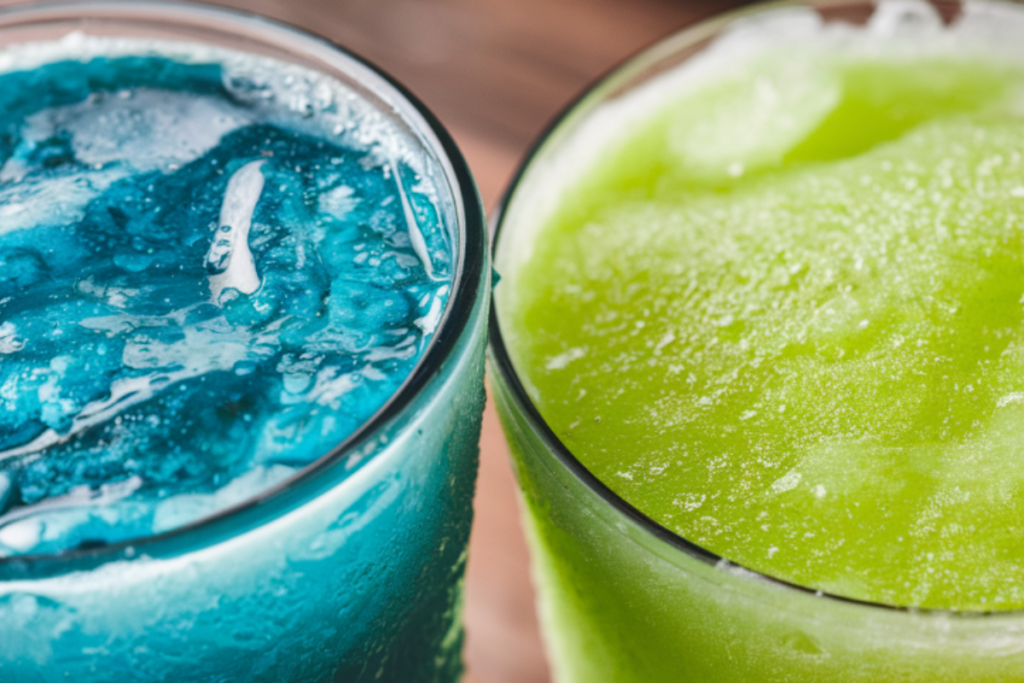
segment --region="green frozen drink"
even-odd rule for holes
[[[492,363],[496,395],[522,487],[546,642],[559,683],[696,681],[985,682],[1024,680],[1024,7],[999,1],[953,3],[889,0],[775,5],[697,26],[643,53],[589,92],[543,139],[510,191],[499,224]]]

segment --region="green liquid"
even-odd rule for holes
[[[530,258],[515,274],[515,289],[498,293],[513,358],[542,414],[573,454],[605,484],[662,525],[735,563],[777,578],[855,599],[898,605],[982,611],[1024,609],[1024,410],[1024,68],[987,58],[775,51],[674,96],[603,150],[599,160],[572,185],[538,235]]]

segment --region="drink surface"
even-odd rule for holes
[[[408,133],[352,90],[317,73],[262,57],[193,45],[70,37],[61,42],[17,47],[0,57],[0,556],[50,553],[131,539],[175,529],[260,494],[325,455],[376,413],[410,376],[440,322],[452,282],[455,256],[452,203],[442,176]]]
[[[568,449],[606,485],[666,528],[734,562],[781,579],[852,598],[896,605],[983,611],[1022,608],[1024,453],[1024,56],[1013,45],[1024,29],[1020,9],[994,3],[968,3],[963,14],[948,26],[924,3],[884,3],[867,27],[820,23],[811,10],[787,10],[728,34],[704,54],[627,96],[595,109],[532,187],[538,192],[523,215],[506,217],[535,233],[498,252],[505,286],[497,289],[504,336],[528,394]],[[912,30],[893,25],[896,7],[914,9]]]

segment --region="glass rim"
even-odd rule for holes
[[[946,608],[924,608],[852,598],[781,579],[734,562],[688,539],[652,518],[614,491],[589,470],[562,441],[544,418],[524,386],[508,352],[501,330],[496,296],[492,293],[488,324],[488,343],[491,366],[501,377],[520,413],[530,427],[545,443],[560,465],[605,505],[634,523],[644,534],[682,554],[711,567],[735,569],[737,579],[744,582],[759,583],[809,597],[883,612],[970,620],[1024,617],[1024,608],[1008,610],[958,610]],[[496,255],[505,217],[519,187],[536,159],[540,157],[550,141],[566,127],[571,130],[576,116],[586,117],[594,104],[607,91],[613,91],[621,83],[666,59],[716,36],[736,21],[776,10],[797,7],[820,9],[851,7],[877,7],[880,0],[768,0],[714,15],[689,24],[631,54],[590,83],[554,116],[521,159],[491,216],[492,254]],[[941,5],[962,7],[968,0],[925,0],[933,7]],[[996,4],[1023,5],[1022,0],[985,0]]]
[[[324,489],[299,495],[296,502],[286,498],[364,448],[423,393],[437,373],[453,356],[470,324],[486,274],[488,248],[486,216],[469,166],[452,137],[434,113],[403,84],[374,63],[331,40],[288,23],[245,10],[180,0],[103,0],[79,2],[62,0],[35,5],[0,7],[0,30],[61,22],[79,22],[88,27],[105,22],[125,24],[151,22],[184,31],[210,27],[202,22],[210,19],[224,36],[245,38],[297,58],[319,60],[337,71],[325,75],[343,74],[393,108],[415,138],[436,156],[455,204],[453,234],[457,241],[455,271],[447,304],[437,328],[415,367],[382,407],[333,449],[282,481],[244,500],[171,530],[89,548],[76,548],[59,552],[0,557],[0,588],[7,579],[32,580],[93,568],[112,561],[144,557],[152,559],[171,557],[213,546],[268,522],[344,483],[344,479]],[[274,503],[291,506],[281,510]]]

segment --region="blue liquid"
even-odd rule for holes
[[[357,123],[331,127],[272,88],[215,62],[188,63],[151,55],[91,58],[0,74],[0,556],[45,554],[95,547],[172,530],[257,495],[328,453],[380,409],[410,375],[438,325],[453,278],[453,249],[439,190],[415,160],[363,141]]]

